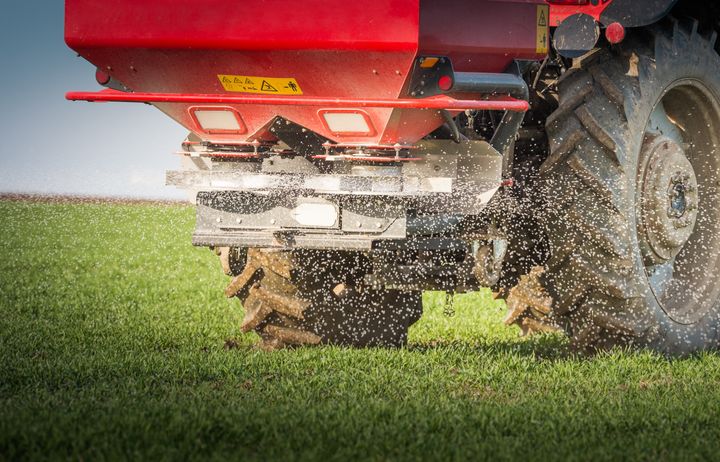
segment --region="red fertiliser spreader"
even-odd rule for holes
[[[377,0],[356,3],[338,0],[228,2],[224,0],[210,0],[98,2],[94,0],[66,0],[66,43],[97,68],[97,81],[109,89],[98,92],[71,92],[66,96],[72,100],[142,102],[156,106],[204,141],[216,143],[273,143],[279,136],[271,131],[279,119],[301,127],[331,144],[385,147],[412,145],[447,122],[446,110],[453,117],[464,111],[508,111],[522,113],[528,109],[527,97],[514,65],[517,60],[538,60],[546,56],[548,45],[548,7],[541,1],[459,1]]]
[[[240,298],[247,311],[242,330],[258,332],[268,347],[323,342],[363,345],[399,345],[405,341],[408,326],[416,319],[420,289],[433,288],[460,291],[494,284],[508,242],[486,210],[498,191],[512,186],[510,159],[524,118],[530,118],[529,76],[539,75],[549,47],[549,7],[541,0],[420,1],[416,0],[305,0],[294,2],[274,0],[128,0],[124,1],[66,0],[66,43],[97,68],[96,80],[105,90],[67,93],[67,98],[74,101],[147,103],[153,105],[190,131],[180,150],[184,168],[167,173],[166,183],[189,190],[198,209],[193,244],[215,249],[227,274],[234,277],[225,295]],[[372,317],[360,331],[354,323],[340,322],[340,312]]]

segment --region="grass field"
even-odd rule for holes
[[[221,297],[226,280],[212,252],[189,245],[194,210],[180,206],[0,203],[0,459],[149,460],[180,459],[251,460],[467,460],[539,459],[610,460],[707,460],[720,458],[720,357],[710,354],[673,362],[647,353],[615,353],[587,360],[568,355],[564,339],[554,336],[519,339],[516,330],[501,325],[505,306],[485,293],[457,296],[455,317],[444,317],[441,294],[425,294],[425,316],[412,330],[408,349],[357,351],[332,347],[263,353],[252,349],[254,334],[242,335],[238,328],[243,313],[236,302]],[[236,340],[240,347],[225,349],[228,339]]]

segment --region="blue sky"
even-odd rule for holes
[[[66,91],[100,89],[94,78],[94,67],[74,54],[64,43],[63,32],[64,1],[60,0],[24,0],[4,3],[0,17],[0,92],[0,125],[4,133],[0,145],[0,192],[22,192],[158,198],[186,198],[186,194],[172,187],[164,187],[164,171],[179,168],[179,159],[174,155],[187,133],[185,129],[153,107],[139,104],[69,102],[63,98]]]

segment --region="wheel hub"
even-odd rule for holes
[[[645,262],[654,265],[665,263],[677,255],[693,233],[698,211],[698,194],[697,179],[692,165],[686,156],[682,147],[671,138],[660,135],[651,135],[646,137],[643,147],[643,158],[647,160],[643,174],[641,199],[640,230],[639,236]]]

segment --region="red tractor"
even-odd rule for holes
[[[301,1],[154,0],[114,2],[66,0],[66,43],[95,66],[102,91],[68,93],[69,100],[138,102],[152,104],[191,131],[182,145],[183,170],[167,172],[167,184],[191,190],[198,210],[193,245],[214,248],[231,280],[225,295],[241,300],[245,313],[242,329],[259,333],[264,347],[326,343],[360,346],[398,346],[406,342],[408,327],[422,315],[421,290],[469,291],[488,286],[509,301],[509,320],[525,330],[563,329],[578,348],[591,350],[630,345],[677,355],[718,347],[720,340],[720,115],[720,58],[716,41],[720,10],[714,3],[685,0],[443,0]]]

